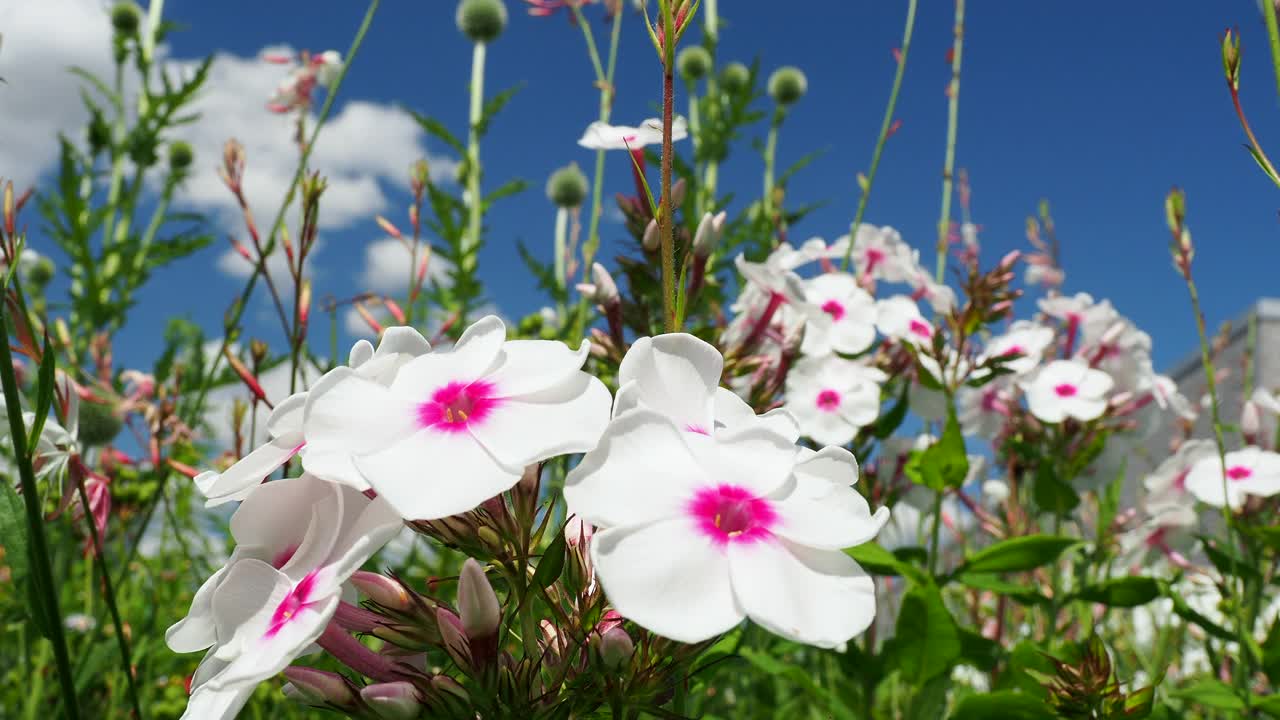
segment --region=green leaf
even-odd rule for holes
[[[454,150],[460,155],[466,155],[467,149],[464,143],[451,133],[440,121],[413,111],[409,109],[409,113],[428,135],[435,137],[443,142]]]
[[[518,178],[509,181],[500,186],[484,197],[483,203],[485,208],[490,207],[494,202],[520,193],[524,191],[530,186],[529,182],[523,179]]]
[[[1041,604],[1048,603],[1049,599],[1037,591],[1034,587],[1017,583],[1002,579],[998,575],[989,573],[965,573],[958,575],[955,579],[965,586],[980,590],[984,590],[1009,597],[1022,604]]]
[[[1161,593],[1160,584],[1154,578],[1139,576],[1131,576],[1108,580],[1101,583],[1084,587],[1072,599],[1101,603],[1108,606],[1130,608],[1145,604],[1159,597]]]
[[[980,551],[972,556],[962,565],[956,574],[971,573],[990,573],[1015,572],[1029,570],[1055,561],[1062,552],[1080,541],[1072,538],[1042,535],[1030,535],[1001,541]]]
[[[985,672],[989,672],[996,667],[1003,651],[998,643],[973,630],[960,627],[961,654],[962,660],[966,663]]]
[[[1049,464],[1042,463],[1035,476],[1033,491],[1033,499],[1040,510],[1062,516],[1067,516],[1079,505],[1080,501],[1078,494],[1072,486],[1063,482],[1058,478]]]
[[[1241,559],[1237,556],[1232,548],[1222,546],[1216,538],[1200,535],[1199,537],[1207,557],[1219,572],[1226,576],[1238,576],[1254,582],[1261,582],[1262,578],[1257,568]]]
[[[25,509],[23,502],[8,479],[0,479],[0,546],[5,550],[5,560],[11,571],[12,586],[16,586],[24,581],[28,570],[29,552],[26,530]]]
[[[954,713],[950,716],[950,720],[990,720],[996,718],[1003,720],[1053,720],[1056,716],[1046,703],[1032,696],[1012,691],[998,691],[990,693],[969,696],[960,702]]]
[[[1280,554],[1280,526],[1267,526],[1254,528],[1247,531],[1254,536],[1274,551]]]
[[[948,409],[948,417],[942,436],[938,441],[922,452],[914,453],[904,469],[910,479],[938,492],[960,487],[967,476],[969,467],[962,433],[953,404]]]
[[[815,683],[810,673],[793,663],[783,662],[767,652],[751,648],[744,648],[740,655],[758,669],[771,676],[782,677],[803,688],[814,698],[824,699],[823,709],[832,712],[831,717],[837,717],[846,720],[857,720],[857,715],[828,689]]]
[[[892,644],[894,659],[905,680],[918,687],[934,677],[948,670],[961,655],[962,647],[959,629],[945,605],[937,586],[916,584],[904,595]]]
[[[895,555],[873,541],[846,549],[844,552],[853,559],[870,574],[888,576],[901,576],[906,577],[918,583],[927,583],[928,579],[923,571]]]
[[[1189,606],[1181,594],[1166,585],[1163,589],[1166,596],[1172,601],[1175,614],[1187,621],[1195,624],[1208,633],[1222,640],[1231,641],[1239,640],[1235,635],[1215,622]]]
[[[1273,717],[1280,718],[1280,694],[1275,694],[1263,697],[1254,697],[1250,703],[1253,708],[1267,713]]]
[[[908,394],[909,384],[904,382],[901,391],[893,406],[874,423],[872,432],[875,437],[882,440],[891,436],[901,425],[906,415],[908,408]]]
[[[27,452],[34,457],[35,449],[53,403],[56,361],[47,332],[44,338],[42,357],[38,372],[36,403],[33,421],[27,444]]]
[[[1273,685],[1280,686],[1280,618],[1277,618],[1272,624],[1266,637],[1261,646],[1263,671]]]
[[[566,543],[564,533],[558,532],[543,554],[534,572],[532,580],[534,585],[541,589],[547,588],[559,578],[564,568],[566,556],[565,547]]]
[[[518,92],[522,90],[524,85],[522,83],[501,91],[484,103],[480,119],[477,125],[477,132],[482,136],[487,133],[489,124],[492,120]]]
[[[1218,680],[1204,678],[1186,688],[1177,690],[1172,693],[1175,697],[1184,698],[1204,707],[1225,710],[1241,710],[1245,709],[1245,704],[1232,687]]]

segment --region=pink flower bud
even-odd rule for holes
[[[454,613],[440,607],[435,614],[443,645],[450,656],[465,670],[472,667],[470,645],[460,619]]]
[[[1243,405],[1240,426],[1241,432],[1248,442],[1253,443],[1257,437],[1261,429],[1261,417],[1259,408],[1257,404],[1251,400],[1246,400]]]
[[[361,697],[374,711],[376,716],[388,720],[411,720],[418,717],[423,709],[422,699],[413,685],[403,681],[366,685],[360,692]]]
[[[616,626],[594,639],[594,643],[602,663],[607,669],[615,671],[622,669],[630,660],[634,652],[634,644],[629,636],[621,626]]]
[[[402,583],[397,580],[375,573],[363,571],[356,571],[349,581],[360,591],[377,604],[387,608],[404,612],[414,608],[410,595]]]
[[[707,257],[714,252],[721,240],[727,216],[724,210],[714,216],[709,212],[704,215],[699,224],[695,233],[693,244],[694,253],[700,257]]]
[[[495,636],[501,619],[501,610],[497,597],[480,564],[473,559],[469,558],[464,562],[459,579],[458,592],[458,605],[462,628],[468,637],[474,639]]]
[[[642,239],[642,246],[646,251],[653,252],[657,250],[659,246],[658,225],[656,220],[650,220],[644,231]]]
[[[594,300],[599,304],[607,306],[619,300],[619,291],[611,275],[605,267],[597,262],[592,265],[592,278],[594,282],[595,290]]]
[[[292,693],[286,685],[286,694],[301,702],[311,705],[333,705],[339,707],[353,707],[356,702],[354,693],[345,678],[338,674],[301,666],[292,666],[285,669],[283,673],[292,685]]]
[[[672,185],[670,192],[672,206],[677,208],[683,205],[687,192],[687,181],[683,178],[678,178]]]

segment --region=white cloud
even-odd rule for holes
[[[386,237],[367,244],[365,251],[365,265],[360,277],[361,289],[387,294],[401,292],[408,289],[410,272],[415,272],[413,255],[404,242],[392,237]],[[450,265],[444,258],[432,256],[429,261],[426,282],[445,282]],[[421,261],[425,247],[419,247],[417,263]]]
[[[83,81],[67,70],[76,65],[105,78],[112,72],[109,20],[101,0],[34,0],[0,4],[0,26],[5,40],[0,59],[0,115],[5,137],[0,146],[0,174],[23,187],[34,183],[55,165],[58,153],[57,133],[65,132],[77,143],[87,116],[79,97]],[[176,129],[173,136],[191,143],[197,155],[193,171],[178,198],[179,203],[210,213],[223,229],[243,239],[247,233],[237,204],[218,176],[224,143],[233,137],[246,148],[245,194],[260,231],[267,233],[292,178],[299,157],[293,116],[275,114],[266,109],[267,100],[290,68],[249,57],[218,52],[206,83],[192,107],[203,115],[197,122]],[[456,160],[428,155],[423,132],[407,114],[388,104],[349,99],[330,118],[312,154],[311,165],[328,179],[319,219],[320,228],[336,229],[367,221],[388,206],[388,189],[406,187],[410,162],[428,156],[435,179],[451,179],[456,173]],[[199,65],[195,59],[172,58],[163,63],[171,77],[186,77]],[[218,265],[231,274],[246,274],[249,266],[231,249]],[[286,218],[295,234],[298,222],[296,209]],[[357,90],[349,85],[343,94],[350,99]],[[288,48],[272,47],[263,50],[290,53]],[[314,115],[306,125],[314,127]]]

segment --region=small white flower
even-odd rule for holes
[[[1171,505],[1176,506],[1184,506],[1188,504],[1186,481],[1192,468],[1205,458],[1217,459],[1216,445],[1211,441],[1205,440],[1192,440],[1182,444],[1174,454],[1164,460],[1143,481],[1146,492],[1145,504],[1149,512],[1154,513],[1154,508]]]
[[[591,550],[596,576],[611,604],[625,617],[658,634],[682,642],[700,642],[727,631],[747,617],[775,633],[795,641],[823,647],[836,647],[864,631],[875,617],[875,598],[873,580],[840,549],[872,539],[889,516],[886,508],[872,515],[864,498],[850,487],[858,475],[853,455],[838,447],[799,453],[788,439],[760,426],[712,437],[683,431],[669,419],[641,407],[614,420],[596,448],[568,475],[564,492],[571,511],[601,528],[592,539]]]
[[[859,429],[873,423],[880,413],[880,383],[888,379],[884,372],[836,356],[802,357],[787,375],[785,408],[797,419],[802,434],[823,445],[844,445],[851,441]]]
[[[587,127],[578,143],[581,147],[597,150],[611,150],[624,149],[637,150],[651,144],[661,144],[663,132],[662,121],[659,117],[643,121],[639,127],[623,126],[613,126],[599,121],[593,122]],[[677,116],[672,123],[672,142],[688,138],[687,121],[682,117]]]
[[[1052,344],[1054,335],[1052,329],[1036,323],[1027,321],[1017,321],[1012,323],[1006,333],[991,340],[986,347],[985,354],[992,358],[1010,357],[1003,365],[1017,375],[1024,375],[1035,369],[1039,365],[1045,350]]]
[[[898,295],[877,302],[877,312],[876,327],[884,335],[916,347],[927,346],[932,343],[935,329],[921,314],[917,303],[909,297]]]
[[[831,272],[818,275],[804,283],[805,315],[808,322],[800,351],[807,355],[823,355],[831,353],[858,354],[870,347],[875,337],[876,306],[873,297],[859,286],[853,276],[846,273]]]
[[[1057,423],[1069,418],[1084,421],[1094,420],[1104,413],[1107,405],[1106,396],[1114,384],[1110,376],[1104,372],[1090,368],[1082,362],[1065,360],[1056,360],[1043,367],[1032,380],[1022,382],[1030,412],[1038,419],[1047,423]]]
[[[344,456],[351,455],[361,476],[406,519],[429,520],[464,512],[516,485],[527,465],[558,455],[591,450],[607,422],[610,402],[608,391],[599,380],[581,371],[590,349],[586,340],[576,351],[557,341],[506,340],[506,326],[495,316],[487,316],[468,328],[451,350],[423,354],[403,364],[388,387],[350,368],[339,368],[326,375],[308,394],[303,425],[309,442]],[[310,471],[310,457],[303,462]]]
[[[1225,504],[1234,510],[1241,508],[1249,495],[1267,497],[1280,493],[1280,454],[1252,446],[1225,454],[1225,482],[1222,460],[1214,453],[1197,461],[1186,476],[1185,488],[1200,501],[1215,507],[1221,507]]]
[[[861,224],[858,228],[851,255],[853,263],[859,277],[896,283],[907,283],[919,266],[916,252],[903,240],[899,232],[892,227]],[[831,257],[843,258],[848,246],[848,236],[842,236],[831,247],[829,253]]]

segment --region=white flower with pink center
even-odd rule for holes
[[[1113,381],[1107,373],[1091,368],[1082,362],[1071,360],[1055,360],[1044,367],[1030,380],[1022,383],[1030,412],[1038,419],[1047,423],[1058,423],[1068,418],[1084,421],[1096,420],[1105,412],[1107,404],[1106,394],[1113,388]]]
[[[1186,482],[1191,469],[1203,459],[1209,458],[1218,459],[1215,442],[1200,439],[1184,442],[1175,453],[1160,463],[1143,481],[1146,492],[1144,504],[1149,512],[1155,514],[1156,508],[1167,506],[1177,506],[1184,507],[1190,504]]]
[[[587,127],[578,143],[581,147],[597,150],[615,150],[624,149],[637,150],[652,144],[661,144],[663,133],[662,119],[658,118],[644,120],[639,127],[623,126],[614,126],[599,121],[593,122]],[[679,141],[688,137],[687,121],[678,115],[672,122],[672,141]]]
[[[166,642],[178,653],[211,648],[194,675],[192,696],[184,718],[233,717],[257,684],[275,675],[313,644],[329,623],[340,600],[343,584],[370,556],[388,542],[403,525],[397,514],[381,499],[372,500],[352,488],[307,476],[271,482],[255,488],[232,519],[232,533],[239,543],[228,564],[207,581],[194,598],[190,614],[166,632]]]
[[[868,350],[875,338],[876,307],[873,297],[859,286],[853,276],[846,273],[830,272],[815,277],[804,283],[805,314],[808,322],[800,351],[807,355],[823,355],[835,352],[853,355]]]
[[[581,371],[590,347],[585,340],[576,352],[558,341],[506,340],[506,326],[495,316],[487,316],[468,328],[451,350],[426,353],[404,364],[387,387],[345,367],[328,373],[308,394],[304,423],[309,443],[352,458],[362,477],[405,518],[428,520],[465,512],[514,486],[528,465],[559,455],[590,450],[609,420],[610,393],[599,380]]]
[[[908,297],[899,295],[878,301],[877,306],[876,328],[886,336],[916,347],[932,345],[935,328],[922,315],[916,302]]]
[[[956,395],[958,420],[965,434],[974,435],[988,439],[995,439],[1004,428],[1011,414],[1013,397],[1008,385],[1002,379],[998,378],[978,388],[964,387],[959,388]]]
[[[353,466],[350,453],[337,446],[325,443],[309,444],[304,427],[304,412],[308,393],[302,392],[290,396],[276,405],[264,426],[270,439],[223,472],[207,471],[195,476],[196,487],[207,499],[207,507],[243,499],[268,476],[297,454],[302,453],[307,470],[323,479],[346,484],[361,490],[369,489],[367,484]],[[430,344],[412,327],[390,327],[385,330],[376,350],[367,340],[359,340],[349,352],[349,368],[362,377],[383,385],[389,385],[400,368],[411,359],[430,351]]]
[[[784,408],[797,419],[802,434],[823,445],[845,445],[851,441],[859,429],[873,423],[879,415],[881,396],[880,384],[888,379],[881,370],[835,356],[801,357],[787,377]]]
[[[1185,489],[1202,502],[1215,507],[1226,505],[1234,510],[1240,510],[1248,496],[1269,497],[1280,493],[1280,454],[1252,446],[1225,454],[1225,479],[1222,459],[1216,454],[1202,458],[1193,465],[1185,480]]]
[[[751,263],[740,254],[735,260],[735,264],[745,281],[737,302],[731,307],[736,315],[720,338],[726,348],[744,344],[751,346],[768,336],[784,337],[804,326],[805,318],[800,310],[804,302],[804,283],[792,268],[800,256],[791,246],[787,245],[774,251],[764,263]]]
[[[748,404],[731,391],[719,386],[723,368],[723,356],[715,347],[689,334],[674,333],[636,339],[620,364],[618,377],[619,389],[614,400],[613,415],[617,417],[638,407],[647,408],[666,416],[686,431],[705,435],[725,430],[735,430],[761,423],[793,441],[800,436],[795,421],[785,410],[776,410],[757,416]]]
[[[1046,349],[1052,344],[1054,337],[1053,330],[1037,323],[1021,320],[1012,323],[1004,335],[991,339],[985,350],[985,356],[992,358],[1006,358],[1002,365],[1017,375],[1024,375],[1035,369],[1040,363]]]
[[[879,227],[861,223],[858,228],[852,251],[851,258],[859,278],[897,283],[906,283],[918,265],[917,254],[902,238],[898,231],[889,226]],[[830,248],[830,256],[843,258],[848,246],[848,236],[841,236]]]
[[[864,631],[875,616],[875,597],[872,579],[840,549],[871,540],[888,519],[887,508],[872,514],[864,498],[850,487],[857,477],[857,463],[848,451],[830,447],[818,452],[796,449],[788,439],[760,426],[709,436],[686,432],[662,415],[640,407],[613,421],[600,443],[566,479],[565,496],[571,512],[601,528],[592,539],[591,551],[596,577],[613,607],[623,616],[656,633],[681,642],[701,642],[729,630],[746,618],[793,641],[835,648]]]

